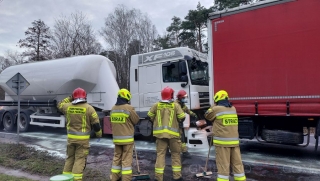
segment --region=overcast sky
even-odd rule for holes
[[[24,33],[34,20],[40,19],[51,28],[53,27],[55,20],[63,14],[68,16],[72,13],[78,11],[82,11],[87,17],[96,31],[100,30],[104,25],[104,20],[107,15],[113,12],[115,7],[120,4],[124,4],[129,9],[135,8],[140,10],[148,15],[152,22],[156,27],[159,34],[163,34],[172,21],[170,19],[174,16],[180,17],[182,20],[186,16],[189,10],[196,9],[197,3],[200,2],[204,7],[208,8],[213,5],[213,0],[0,0],[0,56],[4,56],[6,50],[17,51],[21,52],[23,50],[16,46],[19,39],[25,38]],[[101,37],[100,39],[102,44],[105,45]]]

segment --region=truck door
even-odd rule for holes
[[[180,61],[163,63],[161,69],[162,67],[162,80],[161,87],[162,89],[168,86],[175,90],[175,97],[178,92],[178,91],[182,89],[189,93],[189,85],[187,84],[188,80],[188,75],[186,67],[186,62],[182,60]]]
[[[160,64],[154,64],[152,65],[147,65],[139,67],[139,74],[138,72],[139,78],[139,91],[140,111],[141,113],[146,115],[152,105],[160,100],[161,98],[160,94],[161,90],[161,75]]]

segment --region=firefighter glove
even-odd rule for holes
[[[68,103],[72,102],[73,99],[72,96],[69,96],[65,98],[61,101],[64,103]]]
[[[179,123],[179,128],[183,128],[184,126],[183,125],[183,121],[182,121],[180,122]]]
[[[102,130],[100,128],[100,131],[96,132],[95,131],[96,137],[101,138],[102,136]]]

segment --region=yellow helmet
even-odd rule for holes
[[[127,100],[130,101],[131,97],[131,93],[126,89],[120,89],[118,92],[118,96]]]
[[[221,100],[225,100],[229,98],[228,95],[228,94],[225,90],[221,90],[217,92],[214,96],[214,102],[217,102]]]

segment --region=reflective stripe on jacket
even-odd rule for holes
[[[123,104],[121,105],[117,105],[113,106],[113,107],[110,114],[110,118],[112,126],[113,139],[113,143],[117,145],[121,145],[132,144],[134,141],[134,125],[138,123],[139,119],[139,117],[132,106],[128,104]]]
[[[93,107],[87,103],[85,102],[79,103],[74,105],[71,103],[72,99],[71,97],[68,97],[59,102],[57,106],[60,111],[63,112],[66,117],[67,123],[66,127],[67,129],[67,135],[68,139],[81,140],[86,140],[90,139],[91,128],[91,124],[92,125],[96,123],[99,123],[99,119],[97,114]]]
[[[180,137],[178,120],[185,118],[185,114],[181,107],[178,103],[172,102],[158,102],[152,106],[148,113],[148,115],[153,122],[153,135],[158,138],[178,138]]]
[[[235,107],[213,106],[205,113],[205,118],[209,120],[210,121],[214,121],[213,126],[213,142],[215,145],[226,146],[228,147],[233,146],[239,145],[238,123],[238,118],[237,113]]]

